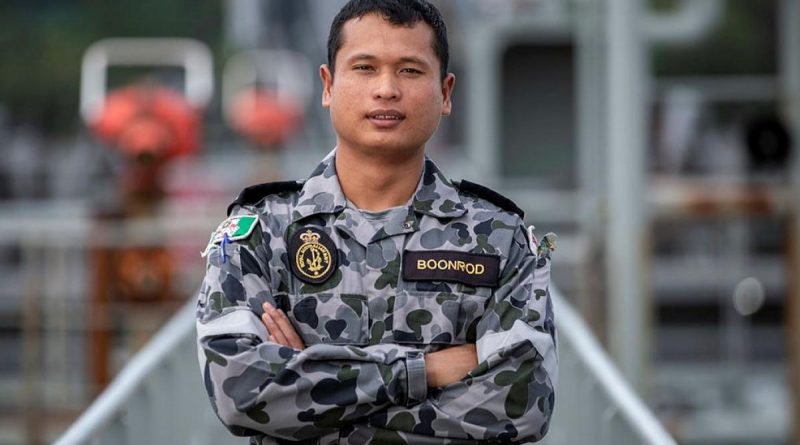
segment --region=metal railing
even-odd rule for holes
[[[612,445],[640,444],[657,445],[678,445],[624,378],[583,320],[556,288],[550,287],[558,331],[559,363],[559,384],[556,391],[556,406],[548,434],[541,443],[548,445],[573,444]]]
[[[194,322],[194,302],[190,302],[133,358],[112,383],[56,443],[56,445],[103,444],[241,444],[243,439],[230,435],[216,418],[206,397],[197,364]],[[552,290],[558,329],[560,372],[556,408],[548,435],[541,443],[549,445],[569,444],[616,445],[634,444],[677,445],[648,408],[633,391],[596,340],[582,319],[556,289]]]
[[[122,370],[106,389],[55,444],[59,445],[76,444],[190,444],[195,445],[235,443],[241,445],[243,439],[230,435],[213,413],[205,392],[198,367],[195,340],[195,304],[192,300],[184,306]]]

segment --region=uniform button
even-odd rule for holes
[[[405,221],[403,225],[404,229],[408,230],[409,228],[410,230],[413,226],[413,222],[409,221]]]

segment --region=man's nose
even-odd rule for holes
[[[401,96],[401,90],[400,90],[397,77],[392,73],[384,73],[377,78],[373,95],[376,99],[387,100],[398,100]]]

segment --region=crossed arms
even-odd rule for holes
[[[553,407],[556,372],[555,335],[547,286],[549,279],[549,255],[537,257],[528,250],[522,227],[516,230],[505,269],[477,327],[477,344],[456,346],[423,356],[417,348],[390,343],[363,347],[318,344],[305,347],[286,316],[275,308],[264,269],[252,260],[255,247],[245,241],[228,246],[227,262],[217,255],[212,253],[198,303],[198,336],[201,365],[208,394],[220,419],[235,435],[265,435],[288,440],[310,440],[352,425],[363,425],[400,435],[409,434],[453,439],[517,441],[540,439],[546,433]]]
[[[467,373],[478,365],[476,349],[475,344],[467,344],[454,346],[435,352],[425,354],[425,366],[427,386],[433,388],[443,387],[463,379]],[[268,341],[297,350],[302,350],[306,347],[286,315],[281,309],[277,309],[270,304],[265,302],[262,306],[263,312],[261,318],[269,333]]]

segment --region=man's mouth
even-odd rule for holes
[[[378,121],[399,121],[405,119],[405,115],[399,111],[393,110],[376,110],[367,114],[367,118]]]

